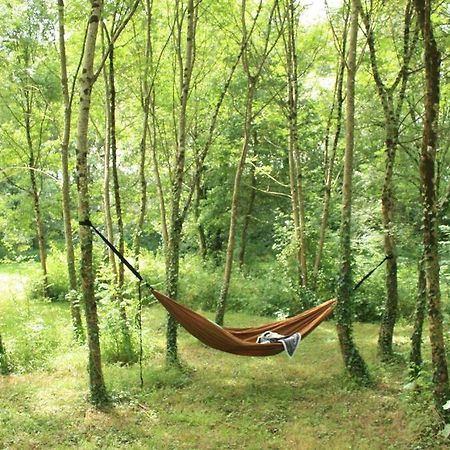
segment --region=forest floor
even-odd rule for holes
[[[12,359],[17,351],[21,352],[20,360],[27,370],[0,378],[0,449],[96,448],[169,449],[406,449],[446,448],[444,443],[433,436],[433,417],[430,399],[408,388],[405,361],[409,346],[409,326],[402,324],[396,328],[396,345],[399,357],[396,364],[381,365],[376,354],[377,324],[355,324],[355,339],[376,380],[372,388],[357,388],[345,378],[333,321],[325,322],[301,344],[294,358],[290,360],[283,354],[268,358],[245,358],[213,351],[180,330],[179,351],[186,370],[164,370],[164,332],[165,314],[158,305],[144,309],[144,388],[140,388],[138,367],[105,364],[105,379],[112,401],[111,407],[101,411],[94,409],[87,400],[86,348],[71,344],[69,310],[66,304],[27,300],[24,294],[32,266],[0,266],[0,329]],[[266,320],[244,314],[231,313],[226,317],[227,323],[245,326]]]

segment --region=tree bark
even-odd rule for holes
[[[349,40],[349,51],[347,61],[347,88],[346,111],[346,144],[345,148],[342,196],[342,207],[340,237],[341,259],[341,265],[337,293],[336,318],[338,336],[345,367],[349,375],[362,385],[370,382],[370,378],[366,364],[359,353],[354,343],[352,329],[352,315],[351,306],[352,288],[351,253],[351,215],[352,193],[353,156],[354,148],[354,124],[355,90],[356,57],[358,22],[358,8],[357,0],[352,0],[351,5]]]
[[[120,190],[120,185],[118,173],[117,156],[116,117],[116,89],[115,85],[114,44],[110,42],[109,65],[109,108],[110,112],[109,116],[110,120],[109,125],[109,136],[111,156],[111,165],[113,181],[113,186],[118,234],[119,240],[118,245],[118,249],[121,254],[125,254],[124,229],[122,211],[122,204]],[[124,265],[122,261],[118,261],[118,271],[116,296],[116,300],[119,311],[122,334],[122,349],[120,357],[120,361],[124,363],[129,363],[134,359],[131,339],[126,310],[123,297],[124,279]]]
[[[180,206],[182,189],[185,172],[186,140],[187,134],[187,109],[191,78],[194,64],[195,42],[195,35],[197,20],[198,6],[193,0],[189,0],[187,8],[187,24],[186,45],[184,59],[184,65],[180,65],[181,73],[181,87],[180,110],[178,118],[178,129],[177,148],[174,177],[172,183],[171,212],[168,234],[166,265],[166,282],[168,295],[173,298],[177,298],[178,290],[180,247],[181,234],[184,218]],[[177,345],[177,325],[172,316],[168,315],[167,322],[167,332],[166,361],[169,366],[179,365]],[[179,48],[179,59],[181,62],[181,48]]]
[[[245,258],[248,232],[253,212],[256,195],[256,178],[255,173],[256,169],[253,164],[250,169],[250,192],[247,212],[244,218],[244,222],[242,228],[241,240],[239,253],[238,258],[238,265],[240,270],[242,270],[245,262]],[[256,144],[256,136],[254,139],[255,146]]]
[[[59,45],[60,56],[61,85],[64,104],[64,126],[61,147],[62,189],[62,203],[66,251],[66,256],[69,284],[69,288],[71,292],[69,298],[71,310],[72,325],[75,339],[80,342],[84,342],[84,332],[81,317],[80,306],[77,293],[78,288],[77,283],[74,249],[71,220],[70,184],[69,167],[69,148],[71,125],[71,102],[68,85],[67,62],[65,40],[65,11],[64,0],[58,0]]]
[[[242,48],[242,63],[244,71],[247,77],[247,87],[246,104],[244,120],[243,139],[241,154],[237,167],[234,180],[230,216],[230,221],[224,273],[222,286],[217,304],[215,322],[220,325],[223,325],[231,277],[236,233],[241,182],[251,137],[253,116],[253,104],[256,91],[256,86],[265,62],[272,48],[269,49],[269,45],[270,33],[276,2],[273,4],[267,24],[267,33],[265,37],[264,48],[261,58],[256,67],[254,73],[252,73],[249,65],[250,55],[248,42],[250,33],[247,31],[246,18],[246,0],[243,0],[241,11],[241,23],[243,32],[241,50]],[[259,13],[259,8],[258,13],[254,16],[252,30],[256,23]]]
[[[139,216],[133,241],[133,249],[137,267],[139,268],[139,259],[140,255],[141,239],[143,232],[147,206],[147,187],[146,172],[145,168],[146,164],[146,158],[150,111],[150,105],[154,102],[153,87],[149,87],[148,79],[152,64],[152,36],[151,32],[152,22],[152,8],[153,4],[151,0],[145,0],[145,12],[147,17],[146,28],[145,53],[145,63],[143,78],[143,87],[141,97],[142,98],[143,118],[142,135],[140,145],[139,178],[140,196]]]
[[[361,15],[365,26],[373,76],[384,115],[385,141],[385,169],[381,200],[382,206],[382,219],[384,231],[384,254],[392,256],[386,262],[386,292],[385,307],[379,332],[378,345],[381,358],[387,361],[393,358],[393,337],[398,307],[397,268],[396,241],[394,227],[395,204],[393,174],[395,159],[399,138],[400,116],[404,100],[409,73],[409,62],[417,40],[411,38],[411,31],[412,9],[411,2],[407,2],[404,22],[402,63],[398,74],[391,86],[387,87],[381,76],[378,65],[375,39],[370,14],[363,12],[361,7]],[[394,94],[400,84],[397,106],[394,101]]]
[[[242,176],[244,169],[250,141],[251,137],[251,125],[253,118],[253,102],[256,89],[256,79],[249,74],[247,80],[247,93],[243,144],[240,159],[237,167],[234,181],[230,217],[229,233],[226,254],[225,268],[223,282],[217,306],[215,321],[219,325],[223,326],[226,306],[231,277],[237,224],[239,200],[240,200],[240,189]]]
[[[87,139],[92,88],[94,79],[93,68],[96,41],[103,3],[103,0],[91,0],[92,9],[90,15],[80,80],[80,102],[77,131],[77,168],[78,208],[79,222],[89,221],[89,177],[87,160],[88,152],[88,139]],[[94,290],[94,280],[92,246],[92,233],[90,227],[85,225],[81,225],[79,230],[81,253],[81,278],[86,317],[89,355],[90,397],[92,402],[96,405],[101,405],[107,402],[107,394],[102,370],[97,308]]]
[[[306,250],[305,227],[305,217],[304,198],[302,184],[302,177],[299,154],[298,143],[298,82],[297,59],[296,27],[298,18],[295,12],[295,1],[289,0],[286,13],[287,21],[285,44],[287,85],[288,91],[288,125],[289,131],[288,144],[289,173],[292,210],[298,267],[299,278],[298,283],[300,289],[307,286],[307,273]]]
[[[419,168],[421,183],[423,207],[423,237],[425,264],[426,287],[428,303],[429,329],[433,370],[433,391],[436,408],[443,419],[448,421],[450,417],[450,412],[442,409],[443,405],[450,397],[449,381],[443,330],[443,323],[439,274],[438,229],[437,202],[435,175],[436,154],[438,135],[438,118],[440,95],[440,70],[441,56],[434,37],[433,26],[431,19],[431,0],[414,0],[423,40],[424,48],[425,82],[426,86],[425,100],[425,115]]]
[[[342,125],[342,112],[344,99],[343,96],[343,84],[345,67],[346,63],[345,59],[346,45],[348,29],[348,14],[347,14],[342,37],[342,48],[339,65],[336,77],[336,93],[331,110],[336,109],[336,126],[332,145],[331,152],[326,151],[325,178],[325,185],[323,205],[318,243],[314,263],[312,278],[312,287],[316,290],[317,283],[322,257],[326,231],[327,230],[331,197],[332,186],[334,165],[336,156],[337,148],[340,137]],[[326,148],[329,146],[327,142]],[[330,115],[330,120],[333,118]]]
[[[409,357],[409,374],[411,379],[415,379],[419,377],[423,364],[422,351],[421,353],[423,327],[426,314],[427,299],[426,296],[426,278],[423,254],[418,265],[418,277],[417,294],[414,318],[413,332],[411,336],[411,349]]]

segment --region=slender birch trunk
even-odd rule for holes
[[[110,42],[108,81],[109,89],[109,131],[108,129],[111,157],[111,170],[113,181],[113,187],[118,236],[118,249],[121,254],[125,254],[124,228],[123,224],[122,207],[118,170],[117,157],[116,117],[116,101],[114,44]],[[118,261],[118,266],[116,290],[116,301],[120,317],[120,325],[122,333],[122,348],[119,357],[120,361],[124,363],[128,363],[133,361],[134,355],[126,310],[123,297],[124,279],[124,265],[122,261]]]
[[[223,325],[226,306],[231,277],[235,242],[237,228],[238,210],[240,195],[241,180],[244,169],[250,141],[251,137],[251,126],[253,118],[253,103],[256,90],[256,80],[247,70],[247,90],[246,107],[244,127],[244,134],[241,154],[236,171],[233,188],[233,192],[231,206],[229,231],[223,282],[217,307],[215,320],[218,325]]]
[[[43,296],[49,297],[48,281],[47,258],[45,236],[44,228],[42,218],[40,196],[36,176],[36,162],[35,151],[31,133],[32,126],[31,122],[33,95],[27,87],[25,90],[25,97],[26,109],[24,112],[24,122],[28,149],[29,161],[29,171],[31,191],[31,195],[33,204],[34,216],[36,235],[38,243],[40,262],[42,272],[43,286]]]
[[[230,216],[230,221],[224,273],[222,286],[217,304],[215,322],[220,325],[223,325],[231,277],[236,234],[241,182],[251,138],[253,115],[253,104],[258,80],[260,76],[266,60],[273,47],[269,48],[269,42],[273,16],[277,4],[276,0],[273,4],[267,24],[267,32],[265,37],[264,48],[259,62],[253,74],[249,64],[250,57],[249,46],[249,33],[247,30],[246,17],[246,0],[243,0],[241,11],[241,23],[243,32],[241,50],[242,48],[242,63],[244,71],[247,77],[247,86],[246,103],[244,119],[243,138],[242,148],[240,158],[237,167],[234,180]],[[255,25],[260,9],[254,17],[252,31]]]
[[[438,245],[438,224],[436,182],[436,154],[438,135],[438,120],[440,96],[440,71],[441,55],[434,37],[433,26],[431,18],[432,0],[414,0],[423,40],[426,90],[425,97],[425,112],[423,134],[419,169],[420,173],[423,205],[423,237],[425,264],[426,287],[428,303],[429,331],[432,357],[433,375],[433,391],[436,408],[441,417],[448,421],[450,417],[449,411],[443,411],[443,405],[450,397],[448,370],[443,330],[443,323],[439,274],[440,269]]]
[[[384,231],[384,254],[392,256],[386,262],[386,292],[385,307],[380,328],[378,343],[380,355],[383,360],[390,360],[393,356],[393,337],[398,307],[397,266],[397,257],[394,214],[395,210],[394,182],[393,177],[396,152],[399,140],[400,116],[404,101],[409,73],[408,65],[417,39],[411,39],[412,3],[408,2],[406,6],[404,23],[403,40],[403,50],[401,68],[395,80],[391,86],[386,86],[379,71],[375,39],[370,14],[360,11],[365,26],[373,76],[384,115],[385,141],[385,164],[384,177],[381,200],[382,208],[382,219]],[[400,87],[397,97],[397,105],[394,96],[399,85]]]
[[[330,153],[328,153],[328,142],[326,145],[325,182],[324,197],[318,243],[314,263],[312,278],[312,286],[314,290],[317,286],[318,275],[320,269],[326,232],[328,224],[329,212],[331,197],[334,166],[337,149],[341,133],[342,123],[342,113],[344,100],[343,93],[343,84],[346,61],[345,60],[346,54],[348,27],[348,14],[343,28],[341,51],[339,65],[336,76],[336,93],[333,102],[332,112],[336,109],[336,120],[334,136]],[[329,133],[327,131],[327,141]],[[329,117],[331,122],[332,115]]]
[[[346,111],[346,144],[345,148],[342,196],[342,207],[340,237],[341,261],[339,280],[337,290],[336,323],[338,336],[345,367],[350,376],[362,384],[368,384],[370,379],[367,367],[356,347],[353,339],[351,303],[352,293],[351,244],[351,217],[354,138],[355,83],[358,21],[358,5],[357,0],[352,0],[351,5],[349,39],[349,51],[347,61],[347,88]]]
[[[427,297],[426,296],[426,278],[423,254],[418,264],[418,276],[417,295],[414,316],[413,332],[411,336],[411,348],[409,356],[409,374],[411,379],[415,379],[419,377],[423,365],[422,350],[421,352],[422,344],[422,338],[424,321],[426,316]]]
[[[80,342],[84,342],[84,332],[81,317],[81,312],[77,292],[78,287],[76,273],[74,247],[72,234],[71,215],[70,188],[69,163],[69,147],[71,127],[71,102],[68,85],[67,62],[65,40],[65,11],[64,0],[58,0],[59,45],[60,55],[61,84],[64,106],[64,124],[63,135],[61,145],[62,189],[62,206],[63,214],[67,265],[69,284],[69,288],[71,292],[69,298],[71,310],[72,325],[75,339]]]
[[[180,109],[178,120],[178,129],[177,148],[174,177],[172,183],[171,212],[168,233],[166,264],[166,279],[168,295],[177,299],[178,290],[180,247],[181,235],[184,217],[180,208],[181,196],[185,171],[186,144],[187,132],[187,109],[191,78],[194,64],[195,42],[195,34],[197,21],[198,7],[193,0],[189,0],[187,8],[187,24],[186,45],[184,59],[184,65],[179,65],[182,70]],[[177,345],[177,325],[172,316],[168,315],[167,322],[167,334],[166,361],[169,366],[179,365]],[[179,59],[181,62],[181,49],[179,49]]]
[[[289,171],[292,211],[294,226],[299,279],[299,288],[306,287],[307,282],[306,244],[305,233],[305,213],[301,166],[299,155],[298,142],[298,81],[297,58],[297,46],[296,39],[297,15],[295,12],[295,4],[293,0],[289,0],[286,13],[287,21],[285,44],[287,85],[288,89],[288,127],[289,131],[288,142]]]
[[[141,245],[141,239],[143,232],[147,206],[147,195],[146,162],[146,157],[149,126],[150,110],[150,105],[154,103],[153,87],[149,88],[148,77],[151,72],[152,60],[152,35],[151,31],[152,25],[152,12],[153,2],[150,0],[145,0],[145,11],[147,19],[146,24],[145,57],[143,79],[143,87],[141,95],[141,100],[143,111],[143,115],[142,134],[140,144],[139,179],[140,193],[140,203],[138,220],[133,240],[133,249],[137,266],[139,268],[140,249]]]
[[[256,169],[253,164],[250,169],[250,192],[248,204],[248,208],[244,218],[244,222],[242,228],[241,240],[240,244],[240,248],[238,256],[238,266],[240,270],[242,270],[245,262],[246,247],[247,243],[247,239],[248,231],[253,213],[254,206],[256,197],[256,177],[255,173]],[[256,135],[254,138],[254,145],[257,146]]]
[[[88,221],[90,209],[89,204],[89,177],[87,159],[89,146],[87,137],[88,131],[91,96],[94,79],[93,68],[96,41],[103,3],[103,0],[91,0],[92,8],[90,14],[80,81],[80,102],[77,132],[77,163],[78,213],[80,222]],[[100,405],[106,403],[108,398],[102,370],[97,308],[94,290],[94,280],[92,246],[92,233],[90,227],[85,225],[81,225],[79,230],[81,251],[81,278],[86,317],[89,355],[90,397],[93,404]]]
[[[111,112],[110,103],[109,101],[110,97],[109,78],[106,66],[103,67],[103,75],[105,90],[105,127],[104,150],[104,165],[103,188],[103,205],[106,234],[109,241],[114,244],[115,238],[113,230],[113,224],[110,189],[111,171],[111,151],[110,134]],[[114,276],[114,282],[117,283],[118,279],[118,274],[116,261],[114,252],[108,247],[108,258],[110,266]],[[103,30],[101,35],[102,39],[102,46],[104,50],[104,37],[105,31]]]

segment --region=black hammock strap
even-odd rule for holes
[[[80,225],[85,226],[91,227],[94,231],[103,241],[114,253],[129,270],[137,277],[139,281],[143,282],[149,289],[153,291],[155,289],[148,283],[147,283],[137,269],[131,264],[127,260],[123,254],[96,228],[89,219],[78,222]]]
[[[137,269],[127,261],[124,255],[102,234],[92,223],[89,219],[79,221],[80,226],[86,226],[91,227],[94,231],[124,264],[132,273],[152,291],[155,289],[147,282],[144,279]],[[365,280],[371,276],[386,260],[393,258],[393,255],[386,255],[382,261],[364,276],[360,280],[354,287],[353,290],[357,290],[361,286]]]

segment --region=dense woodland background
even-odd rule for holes
[[[106,234],[153,286],[222,324],[241,315],[283,317],[338,296],[336,354],[341,350],[345,371],[356,385],[376,390],[380,383],[403,384],[415,392],[408,404],[434,405],[431,435],[450,436],[448,371],[450,255],[450,80],[449,76],[450,12],[447,2],[356,0],[331,8],[325,3],[323,19],[311,20],[315,10],[293,0],[227,2],[204,0],[69,1],[10,0],[0,6],[0,255],[5,293],[0,302],[0,368],[5,377],[48,369],[67,337],[89,360],[90,400],[98,406],[115,402],[103,374],[104,367],[157,367],[159,353],[177,377],[189,378],[189,352],[179,358],[177,326],[170,316],[162,329],[162,316],[153,317],[154,299],[82,221],[89,220]],[[374,338],[367,342],[353,338],[353,321],[366,323]],[[142,335],[148,346],[156,323],[162,347],[157,351],[141,347]],[[387,257],[382,266],[354,292],[352,286]],[[366,365],[363,356],[369,345],[375,353]],[[157,376],[144,371],[151,386],[158,383]],[[423,433],[423,423],[414,432]]]

